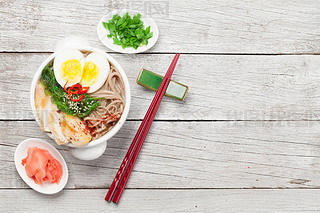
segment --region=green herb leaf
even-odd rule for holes
[[[113,38],[114,44],[119,45],[120,43],[119,39],[116,37]]]
[[[151,38],[153,36],[153,32],[149,33],[146,35],[147,40],[148,39]]]
[[[124,19],[122,18],[117,21],[117,26],[121,25],[124,21]]]
[[[115,45],[121,45],[123,49],[128,47],[132,47],[136,49],[141,46],[148,44],[148,40],[154,35],[150,30],[150,25],[145,29],[144,25],[142,20],[141,22],[141,14],[137,14],[132,17],[127,13],[122,16],[122,17],[116,14],[107,22],[103,22],[103,26],[110,31],[110,34],[106,36],[113,39]]]
[[[145,31],[145,35],[146,35],[150,33],[150,26],[148,26]]]
[[[107,29],[108,29],[107,23],[108,24],[107,22],[102,22],[104,27]]]

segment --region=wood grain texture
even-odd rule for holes
[[[192,1],[184,0],[174,1],[80,0],[76,2],[64,0],[51,1],[45,0],[0,0],[0,103],[0,212],[188,212],[320,212],[320,121],[320,72],[320,2],[315,0],[225,1],[212,1],[206,0]],[[158,42],[148,53],[135,55],[112,54],[124,69],[129,79],[132,92],[132,103],[129,118],[117,135],[108,141],[107,151],[98,159],[93,161],[80,161],[71,156],[66,147],[55,145],[67,161],[69,172],[69,180],[65,190],[53,196],[46,196],[29,189],[19,176],[14,166],[14,151],[19,142],[27,138],[34,137],[55,143],[39,129],[30,110],[29,91],[33,74],[41,63],[53,50],[59,40],[69,35],[81,35],[95,47],[108,51],[99,41],[96,34],[96,25],[103,14],[119,8],[139,9],[151,13],[159,27],[160,35]],[[163,75],[176,52],[182,53],[172,79],[190,86],[186,100],[181,102],[165,97],[138,159],[119,205],[108,204],[103,199],[134,136],[145,113],[155,93],[136,84],[136,77],[142,67]]]
[[[80,35],[87,39],[96,47],[104,48],[98,40],[96,32],[96,25],[101,17],[114,9],[125,8],[144,10],[141,12],[151,13],[159,27],[160,33],[159,41],[149,52],[220,53],[265,53],[269,54],[280,53],[320,53],[320,12],[320,2],[313,0],[301,1],[297,0],[289,1],[285,0],[255,1],[248,0],[244,1],[217,1],[213,2],[209,0],[193,1],[184,0],[176,1],[154,1],[153,5],[148,1],[129,1],[107,0],[103,1],[97,0],[92,1],[80,0],[76,3],[64,0],[54,1],[17,1],[13,0],[7,1],[1,0],[0,17],[3,21],[0,26],[0,51],[53,51],[56,43],[62,38],[71,34]]]
[[[128,188],[230,188],[320,188],[320,152],[319,145],[320,137],[318,121],[272,122],[185,122],[159,122],[154,122],[127,185]],[[127,121],[116,136],[108,141],[107,151],[99,159],[92,161],[80,161],[71,156],[65,147],[61,146],[59,150],[66,160],[69,168],[69,181],[66,188],[105,188],[109,187],[138,128],[140,122]],[[1,142],[0,149],[0,178],[7,181],[0,181],[0,188],[27,188],[26,184],[20,179],[14,167],[13,158],[15,147],[24,139],[32,137],[40,138],[55,143],[39,129],[35,121],[2,121],[0,125]]]
[[[103,189],[97,190],[65,190],[58,194],[51,196],[45,196],[31,190],[0,190],[0,211],[4,212],[8,211],[13,212],[50,212],[142,212],[238,212],[315,212],[320,211],[320,190],[221,190],[126,190],[123,195],[122,199],[118,205],[112,203],[108,203],[103,199],[107,191]],[[19,205],[15,202],[19,199]],[[138,207],[137,203],[141,204]]]
[[[320,76],[320,56],[229,56],[195,55],[183,54],[180,58],[174,73],[172,79],[188,85],[189,89],[186,99],[182,102],[166,97],[162,101],[156,119],[173,120],[316,120],[320,119],[320,90],[319,86]],[[34,74],[42,62],[49,54],[34,54],[16,53],[12,54],[2,53],[0,57],[0,99],[2,103],[0,109],[0,119],[34,119],[30,109],[29,92],[32,79]],[[132,101],[129,119],[142,119],[155,93],[136,84],[136,79],[141,68],[145,68],[160,74],[164,74],[173,58],[172,54],[164,55],[126,55],[112,54],[124,69],[128,77],[132,92]]]

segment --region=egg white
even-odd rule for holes
[[[110,71],[110,65],[107,59],[104,55],[101,54],[96,52],[92,52],[85,58],[85,62],[91,62],[95,64],[98,67],[99,71],[99,76],[96,82],[92,85],[90,87],[88,91],[88,93],[92,93],[96,91],[103,86],[107,78]],[[83,86],[85,86],[84,84]]]
[[[54,60],[53,66],[54,70],[54,74],[57,81],[62,87],[64,87],[67,81],[65,79],[64,80],[60,74],[60,70],[62,65],[65,61],[75,59],[79,61],[81,65],[81,72],[79,75],[80,77],[73,82],[70,83],[70,81],[66,86],[68,87],[73,85],[74,84],[79,83],[82,77],[82,71],[85,64],[85,60],[84,56],[79,50],[73,49],[67,49],[60,51],[57,55]]]

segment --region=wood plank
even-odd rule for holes
[[[319,68],[320,64],[320,56],[230,56],[196,55],[183,54],[180,59],[172,78],[189,86],[189,91],[184,102],[179,101],[166,97],[163,100],[158,113],[155,119],[176,120],[302,120],[316,120],[320,118],[319,84],[320,78]],[[2,103],[0,109],[0,119],[33,119],[29,104],[29,90],[33,75],[41,63],[49,54],[15,54],[1,53],[0,58],[0,99]],[[120,63],[128,76],[132,92],[132,103],[129,119],[142,119],[155,93],[136,84],[136,79],[141,68],[145,68],[161,74],[165,72],[174,55],[153,55],[149,54],[139,55],[124,55],[112,54]]]
[[[31,190],[0,190],[1,203],[0,208],[3,212],[9,211],[20,212],[40,212],[45,208],[46,212],[63,212],[67,211],[76,212],[103,212],[107,211],[136,212],[313,212],[320,211],[320,190],[242,190],[139,190],[125,190],[119,204],[107,203],[104,199],[106,193],[106,189],[96,189],[94,190],[65,190],[55,195],[45,196]],[[19,200],[19,205],[16,204]]]
[[[319,38],[320,32],[320,2],[312,0],[302,1],[294,0],[289,2],[285,0],[273,0],[266,2],[246,0],[241,2],[236,0],[213,2],[208,0],[194,1],[156,1],[152,3],[148,1],[102,1],[96,0],[90,1],[80,0],[76,3],[63,0],[57,1],[2,1],[0,9],[0,17],[3,21],[0,26],[1,36],[0,51],[53,51],[55,44],[62,38],[71,34],[80,35],[89,40],[94,46],[105,49],[97,38],[96,31],[96,26],[100,18],[111,10],[127,8],[136,9],[146,8],[143,12],[152,14],[159,27],[160,37],[158,42],[149,52],[161,52],[226,53],[320,53],[320,42]]]
[[[320,188],[320,173],[319,142],[320,138],[319,121],[269,122],[163,122],[158,121],[153,124],[127,186],[131,188]],[[136,132],[140,122],[128,121],[116,136],[108,141],[108,148],[102,157],[93,161],[80,161],[72,157],[65,147],[58,147],[65,158],[69,168],[69,181],[66,188],[105,188],[109,187]],[[40,138],[55,143],[41,132],[35,121],[1,121],[0,126],[0,136],[1,140],[0,151],[0,179],[5,181],[0,181],[0,188],[23,188],[27,187],[18,175],[14,167],[13,158],[15,147],[22,140],[32,137]]]

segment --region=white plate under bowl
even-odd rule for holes
[[[53,194],[57,193],[62,190],[65,186],[68,180],[68,169],[65,161],[62,156],[58,151],[58,150],[48,143],[42,140],[34,138],[30,138],[23,141],[18,145],[16,149],[14,159],[15,157],[15,165],[17,170],[19,174],[26,184],[30,186],[34,190],[44,194]],[[25,168],[21,163],[22,159],[23,159],[27,156],[27,152],[29,147],[34,147],[34,146],[39,148],[48,150],[49,152],[55,159],[59,161],[62,166],[63,172],[63,174],[59,184],[53,183],[47,182],[49,181],[44,181],[43,184],[36,184],[33,179],[27,176]]]
[[[124,9],[122,10],[115,10],[106,15],[102,17],[98,24],[97,29],[97,31],[98,37],[103,44],[108,48],[114,51],[122,53],[127,53],[131,54],[134,53],[138,53],[146,51],[152,47],[157,42],[159,34],[159,31],[157,26],[154,20],[140,12],[131,10]],[[123,49],[121,45],[117,45],[113,44],[113,39],[106,36],[110,34],[110,32],[103,26],[103,22],[108,22],[108,20],[112,19],[113,15],[117,14],[121,16],[121,17],[127,12],[131,17],[139,13],[141,14],[141,19],[143,22],[146,29],[149,25],[150,27],[150,32],[153,32],[153,37],[149,39],[148,40],[148,45],[144,45],[135,49],[132,47],[130,47]]]

